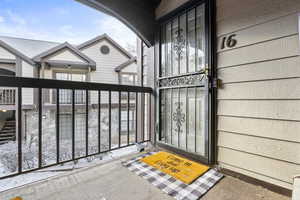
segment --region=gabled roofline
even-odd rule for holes
[[[114,69],[116,73],[117,72],[120,72],[121,71],[126,67],[131,64],[135,62],[137,62],[137,58],[135,57],[133,57],[133,58],[125,62],[118,66]]]
[[[114,46],[121,52],[130,59],[134,57],[125,49],[121,46],[108,35],[106,33],[104,34],[103,34],[94,38],[83,43],[77,46],[78,49],[81,50],[82,50],[90,46],[99,41],[106,39],[108,41]]]
[[[55,47],[52,48],[34,57],[33,60],[37,62],[41,62],[43,58],[44,58],[53,54],[65,48],[66,48],[72,51],[73,52],[88,63],[89,63],[90,66],[95,67],[97,63],[90,58],[84,54],[67,42],[64,43],[60,44]]]
[[[1,40],[0,41],[0,46],[4,48],[6,50],[12,54],[13,54],[18,57],[19,57],[26,62],[31,65],[35,65],[34,66],[36,65],[34,61],[19,51],[9,45]]]

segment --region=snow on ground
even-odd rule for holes
[[[113,151],[105,154],[102,154],[101,160],[99,159],[91,161],[86,161],[88,160],[84,158],[78,161],[78,163],[74,164],[74,162],[70,162],[66,164],[47,168],[26,174],[24,174],[13,177],[0,180],[0,192],[25,185],[31,183],[45,179],[50,178],[48,177],[58,176],[80,168],[88,167],[104,163],[121,157],[127,155],[139,152],[138,151],[136,146],[134,145],[132,146],[116,150]]]

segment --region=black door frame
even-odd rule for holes
[[[217,128],[217,123],[216,125],[217,117],[217,78],[216,55],[217,38],[216,35],[216,4],[215,0],[191,0],[159,19],[158,20],[159,25],[166,22],[182,13],[204,3],[205,5],[205,24],[206,30],[205,35],[207,38],[206,42],[207,52],[207,61],[210,71],[209,69],[208,75],[209,79],[208,84],[209,93],[208,108],[209,112],[208,117],[208,156],[207,158],[175,148],[160,142],[161,137],[160,100],[158,86],[156,86],[157,101],[157,105],[158,113],[157,111],[158,139],[156,142],[158,146],[174,152],[185,156],[194,160],[199,161],[206,164],[212,165],[216,163],[217,152],[216,148]],[[157,28],[156,46],[158,47],[158,53],[156,57],[158,66],[157,65],[156,71],[158,72],[155,76],[156,80],[159,75],[159,69],[161,64],[161,51],[160,28]]]

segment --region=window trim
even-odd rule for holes
[[[110,50],[109,46],[104,44],[105,45],[102,45],[99,49],[101,54],[104,55],[109,55],[110,54]],[[107,52],[103,52],[103,48],[107,48],[108,51]]]
[[[119,72],[119,83],[120,85],[123,84],[122,81],[122,75],[133,75],[134,80],[134,84],[132,85],[138,85],[138,74],[133,72]]]

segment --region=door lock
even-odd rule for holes
[[[207,78],[209,78],[209,68],[207,64],[205,66],[204,73]]]

